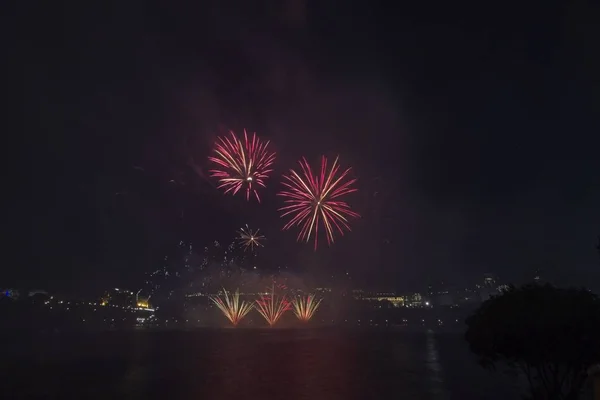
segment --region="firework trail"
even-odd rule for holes
[[[306,296],[298,296],[293,300],[292,304],[294,313],[299,320],[303,322],[307,322],[311,319],[321,303],[321,299],[317,299],[314,295],[310,294]]]
[[[218,136],[214,149],[214,155],[208,159],[215,164],[215,168],[209,171],[211,177],[218,179],[218,189],[224,189],[224,193],[231,193],[235,195],[238,191],[245,189],[247,201],[252,193],[260,203],[260,197],[256,187],[266,187],[265,182],[269,175],[273,171],[271,167],[275,159],[275,153],[268,150],[269,141],[263,142],[254,133],[250,139],[245,129],[244,132],[244,141],[240,140],[232,130],[228,136]]]
[[[274,326],[284,313],[291,308],[291,304],[284,295],[279,300],[275,295],[274,287],[271,287],[271,294],[262,295],[259,300],[256,300],[256,308],[263,317],[266,320],[270,327]]]
[[[343,236],[345,230],[351,231],[348,221],[348,217],[361,217],[358,213],[354,212],[346,202],[341,200],[342,196],[358,191],[351,186],[356,182],[356,179],[345,180],[351,169],[350,167],[338,175],[340,168],[337,157],[328,171],[327,166],[327,159],[324,155],[321,160],[320,173],[314,174],[305,158],[299,161],[301,173],[291,170],[289,175],[285,175],[282,183],[286,188],[277,195],[284,197],[287,205],[279,209],[282,213],[281,217],[292,216],[283,229],[287,230],[294,226],[300,226],[300,231],[296,240],[308,242],[314,234],[314,250],[318,248],[318,233],[320,224],[325,231],[327,242],[330,246],[334,241],[334,228]]]
[[[240,301],[239,288],[231,297],[225,289],[223,289],[224,294],[223,299],[219,296],[211,297],[210,298],[215,304],[230,321],[235,326],[237,326],[241,319],[252,310],[253,306],[252,302]]]
[[[252,251],[256,247],[265,247],[260,241],[267,239],[258,232],[261,230],[252,231],[246,224],[245,229],[242,227],[238,233],[239,234],[238,241],[244,246],[244,250],[247,250],[249,247]]]

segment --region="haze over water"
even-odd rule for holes
[[[51,334],[34,339],[21,337],[3,340],[8,360],[2,369],[1,388],[8,398],[35,398],[124,399],[297,399],[328,400],[397,398],[414,400],[479,399],[500,399],[519,398],[517,383],[505,375],[488,373],[476,364],[461,334],[409,333],[380,331],[257,329],[225,329],[187,332],[170,331],[156,332],[122,332]]]

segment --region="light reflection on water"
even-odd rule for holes
[[[431,398],[435,400],[447,400],[448,396],[444,386],[443,369],[439,359],[435,334],[431,329],[426,332],[426,344],[425,349],[426,359],[425,364],[429,371],[427,375],[429,380],[429,393],[431,394]]]
[[[10,394],[52,397],[151,399],[294,399],[331,400],[396,398],[415,400],[489,399],[504,398],[513,393],[506,383],[484,373],[468,353],[461,335],[437,335],[432,332],[415,334],[381,331],[228,329],[191,332],[163,332],[109,333],[59,337],[50,342],[40,341],[30,355],[21,354],[15,361],[11,370],[3,370],[0,381],[10,383],[3,388]],[[477,379],[479,391],[471,394],[473,379]],[[33,377],[37,380],[35,385],[27,384]],[[492,397],[498,392],[502,397]]]

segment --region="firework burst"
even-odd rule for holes
[[[223,290],[224,294],[222,299],[220,296],[210,297],[210,298],[215,304],[230,321],[236,327],[241,320],[245,316],[252,310],[253,306],[252,302],[240,301],[239,289],[231,296],[224,288]]]
[[[268,150],[269,141],[261,141],[254,132],[250,138],[245,129],[243,141],[237,137],[234,132],[230,131],[228,136],[218,136],[214,149],[214,155],[208,159],[215,164],[215,168],[209,171],[210,176],[218,179],[218,188],[234,195],[244,188],[248,201],[252,193],[259,203],[260,197],[257,190],[258,187],[266,187],[265,182],[272,170],[271,166],[275,159],[275,153]]]
[[[274,326],[284,313],[291,308],[291,304],[284,295],[279,300],[275,294],[274,287],[272,287],[271,292],[261,296],[259,300],[256,300],[256,309],[267,322],[270,327]]]
[[[289,175],[285,175],[282,183],[286,188],[277,195],[287,198],[284,202],[288,204],[278,210],[283,212],[280,217],[293,216],[282,229],[286,230],[294,226],[300,226],[300,231],[296,240],[308,242],[314,234],[314,250],[318,248],[318,236],[319,226],[322,226],[325,231],[327,242],[330,246],[334,241],[334,228],[343,236],[345,230],[351,231],[348,221],[348,217],[359,217],[358,213],[354,212],[346,202],[341,200],[342,196],[357,191],[352,185],[356,182],[356,179],[345,180],[351,169],[350,167],[339,175],[340,168],[337,157],[328,171],[328,160],[324,155],[321,160],[321,168],[318,174],[314,173],[305,158],[299,161],[301,173],[291,170]]]
[[[294,299],[292,303],[294,313],[299,320],[303,322],[307,322],[311,319],[321,303],[321,299],[317,299],[314,295],[310,294],[306,296],[299,296]]]
[[[256,247],[265,247],[261,242],[267,238],[259,233],[260,230],[252,231],[246,224],[245,228],[241,228],[238,233],[239,235],[238,240],[240,244],[244,246],[244,250],[247,250],[249,247],[252,251]]]

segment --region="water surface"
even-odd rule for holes
[[[318,400],[377,399],[390,398],[420,400],[519,399],[518,390],[513,380],[501,374],[491,374],[477,365],[460,334],[406,333],[388,331],[241,329],[146,332],[118,332],[62,334],[12,338],[3,340],[5,359],[1,370],[0,387],[4,398],[151,399],[305,399]]]

